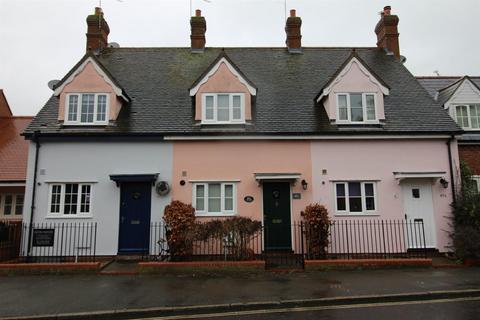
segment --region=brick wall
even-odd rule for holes
[[[472,170],[475,175],[480,175],[480,145],[459,145],[459,155],[461,160],[465,161]]]

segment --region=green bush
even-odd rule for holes
[[[459,259],[465,259],[469,258],[480,259],[480,196],[477,192],[472,179],[472,173],[468,166],[462,161],[460,166],[462,183],[460,192],[457,194],[456,201],[452,204],[453,216],[453,231],[450,235],[456,255]]]

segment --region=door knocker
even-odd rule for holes
[[[135,200],[136,200],[140,199],[141,195],[141,193],[139,192],[135,192],[132,194],[132,198]]]

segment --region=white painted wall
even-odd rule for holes
[[[172,159],[173,149],[171,143],[160,142],[46,142],[41,145],[39,157],[34,222],[59,222],[98,222],[97,243],[97,255],[117,255],[118,241],[120,194],[120,188],[110,179],[109,174],[128,174],[159,173],[159,181],[164,180],[172,183]],[[89,181],[94,182],[92,188],[92,218],[79,219],[75,218],[48,218],[49,182],[62,182]],[[28,162],[26,194],[24,212],[24,221],[29,223],[30,219],[35,151],[35,144],[31,142]],[[159,196],[152,186],[151,222],[161,221],[164,207],[171,201],[171,196]],[[45,174],[40,174],[43,169]]]

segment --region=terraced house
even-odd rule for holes
[[[242,216],[261,221],[270,232],[262,239],[262,250],[297,250],[298,246],[291,224],[301,219],[300,213],[308,204],[317,202],[325,206],[334,221],[423,221],[425,246],[442,251],[447,251],[450,208],[458,174],[457,138],[463,132],[404,66],[399,46],[398,17],[386,6],[376,27],[376,46],[361,48],[301,47],[301,20],[292,9],[286,23],[286,46],[274,48],[214,48],[206,46],[206,21],[198,9],[191,21],[191,48],[131,48],[108,44],[109,27],[100,8],[87,18],[87,53],[53,88],[53,94],[24,133],[31,144],[24,221],[45,224],[96,223],[96,253],[103,256],[152,250],[149,224],[161,221],[165,205],[175,200],[193,204],[198,220]],[[406,249],[414,249],[416,245],[405,243]],[[75,248],[81,253],[88,245]]]
[[[443,76],[437,77],[417,77],[418,80],[430,94],[450,115],[465,132],[459,140],[459,153],[460,159],[464,161],[472,171],[476,189],[480,192],[480,77],[473,77],[465,76],[461,77]]]

